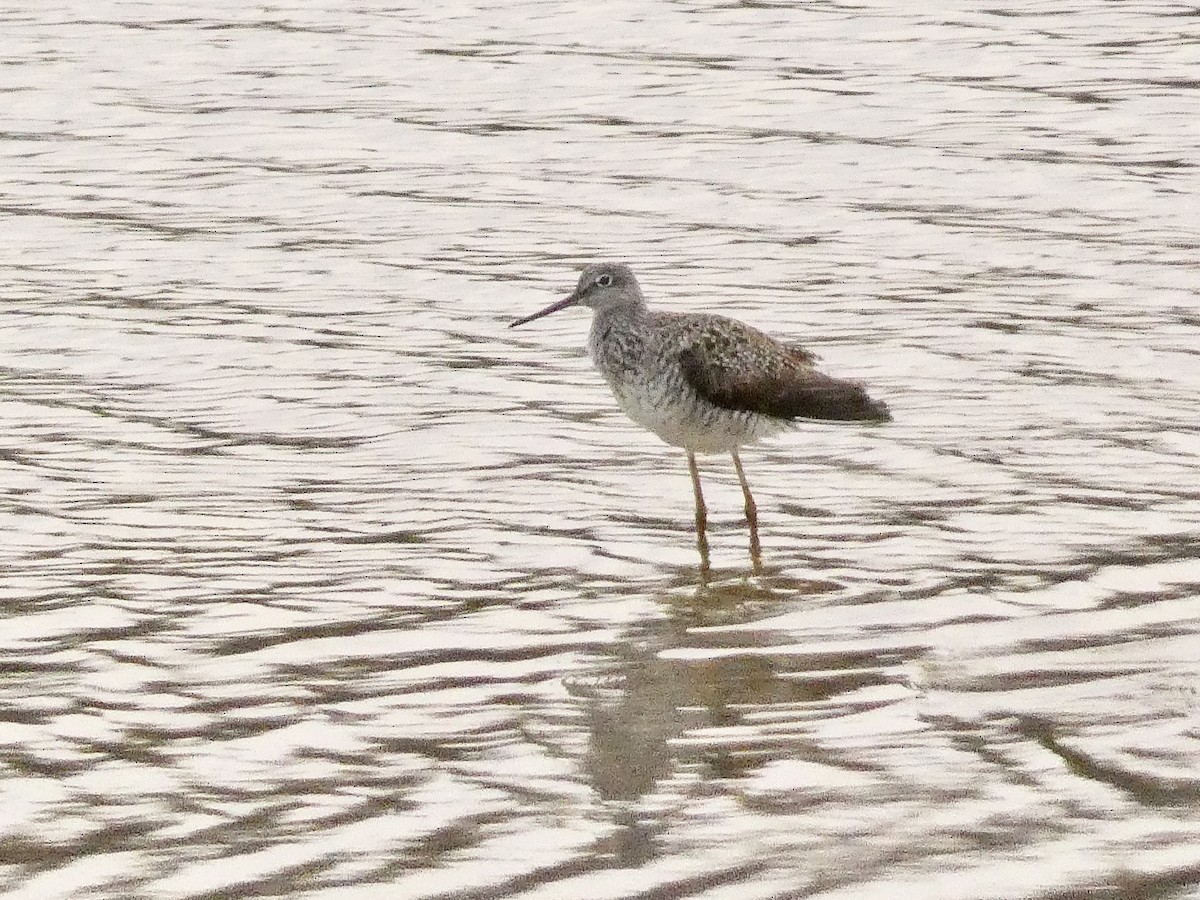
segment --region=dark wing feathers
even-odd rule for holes
[[[819,372],[813,366],[813,355],[801,349],[783,345],[753,328],[723,317],[705,316],[681,323],[684,348],[678,356],[685,379],[699,395],[721,408],[758,413],[780,418],[803,418],[840,421],[889,421],[891,417],[886,405],[869,397],[860,383],[834,378]]]

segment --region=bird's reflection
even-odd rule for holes
[[[765,633],[751,630],[698,637],[695,628],[744,622],[773,614],[782,602],[795,602],[797,594],[744,577],[730,577],[713,581],[697,594],[677,593],[664,599],[672,615],[631,632],[625,641],[610,648],[587,679],[573,679],[569,687],[585,706],[589,739],[583,771],[617,827],[606,846],[618,865],[640,865],[655,854],[655,839],[667,810],[698,782],[740,776],[780,754],[780,747],[750,739],[743,744],[728,745],[690,736],[706,729],[740,725],[746,710],[791,705],[819,699],[820,690],[793,676],[780,678],[780,669],[789,667],[786,657],[772,656]],[[795,581],[808,594],[829,589],[821,583]],[[695,657],[677,652],[691,649]]]

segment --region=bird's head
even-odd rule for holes
[[[512,322],[510,327],[521,325],[566,308],[578,305],[585,306],[597,311],[625,306],[640,307],[645,304],[640,288],[630,267],[622,263],[602,262],[587,266],[581,274],[574,291],[566,297],[531,315]]]

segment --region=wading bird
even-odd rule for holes
[[[575,305],[590,307],[594,314],[588,344],[594,363],[609,384],[619,406],[632,419],[668,443],[685,449],[694,490],[696,529],[702,572],[708,572],[707,516],[695,453],[730,452],[744,496],[754,572],[762,571],[756,507],[738,452],[740,447],[793,426],[799,419],[884,422],[892,419],[886,405],[869,397],[860,383],[833,378],[816,370],[814,355],[798,347],[784,344],[734,319],[714,314],[657,312],[649,310],[632,270],[625,264],[604,262],[587,266],[570,295],[540,311],[511,323],[512,328]]]

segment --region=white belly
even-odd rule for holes
[[[695,452],[730,452],[742,446],[787,429],[791,423],[758,414],[723,410],[694,397],[687,398],[660,392],[656,393],[626,385],[613,385],[614,396],[622,410],[635,422],[656,434],[666,443]]]

